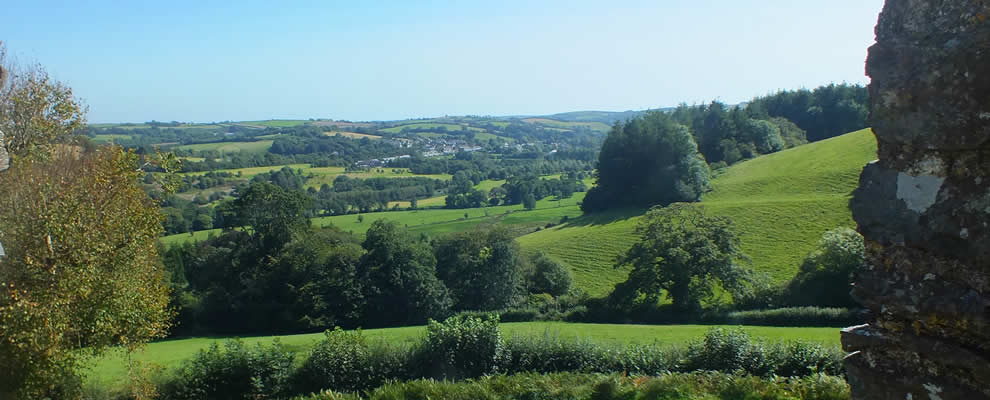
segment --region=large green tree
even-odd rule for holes
[[[80,396],[80,359],[98,354],[111,346],[124,345],[130,348],[164,334],[169,325],[168,292],[156,247],[162,224],[156,203],[139,186],[143,175],[137,155],[115,146],[89,150],[74,145],[74,131],[85,123],[85,109],[67,86],[51,78],[40,66],[17,68],[6,64],[4,47],[0,46],[0,130],[4,130],[0,146],[9,150],[12,159],[8,169],[0,173],[0,237],[6,254],[0,258],[0,371],[0,399],[76,398]],[[4,70],[14,70],[6,80]]]
[[[519,249],[518,245],[508,231],[496,228],[487,230],[466,232],[454,234],[437,241],[433,246],[437,262],[437,275],[450,290],[457,309],[468,310],[496,310],[509,306],[521,291],[523,283],[523,276],[520,270]]]
[[[664,112],[650,112],[643,116],[615,126],[604,141],[599,158],[596,185],[587,194],[581,208],[586,212],[593,212],[613,207],[663,205],[681,201],[698,201],[702,193],[709,189],[709,170],[688,128],[675,122]]]
[[[137,156],[108,146],[93,153],[78,153],[72,150],[54,152],[41,161],[29,156],[20,158],[8,170],[0,174],[0,230],[7,255],[0,259],[0,370],[0,398],[76,397],[80,383],[77,371],[79,357],[96,354],[113,345],[136,345],[165,334],[170,320],[166,282],[156,248],[157,239],[161,231],[161,214],[139,184],[142,173],[137,170]]]
[[[667,207],[654,207],[646,213],[636,230],[639,240],[619,260],[615,267],[632,266],[631,271],[626,281],[617,285],[612,295],[615,300],[626,303],[642,300],[649,304],[656,304],[664,293],[668,296],[677,310],[683,312],[695,312],[701,309],[701,301],[712,296],[717,285],[735,297],[744,294],[752,272],[744,264],[748,259],[739,247],[739,238],[733,231],[733,225],[728,218],[706,215],[701,207],[684,204],[675,204]]]
[[[254,182],[232,202],[231,208],[234,218],[224,219],[229,225],[243,226],[249,229],[263,251],[270,252],[277,252],[283,245],[291,240],[294,233],[308,227],[310,223],[305,213],[309,206],[310,200],[303,192],[292,190],[285,190],[278,186],[265,182]]]
[[[437,319],[446,317],[453,305],[448,290],[436,276],[436,261],[429,243],[423,238],[412,235],[399,228],[396,223],[378,219],[369,228],[362,246],[366,251],[359,263],[358,278],[362,284],[366,305],[364,313],[366,324],[376,326],[391,326],[424,323],[431,318]]]

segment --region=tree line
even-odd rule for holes
[[[285,190],[268,182],[254,183],[232,203],[230,222],[241,228],[225,230],[222,234],[202,242],[177,245],[165,250],[163,259],[172,289],[172,302],[178,311],[176,334],[267,332],[297,332],[334,327],[374,327],[419,324],[430,318],[441,318],[459,310],[499,310],[517,302],[527,293],[535,290],[566,294],[570,282],[566,269],[545,258],[524,257],[510,234],[498,229],[460,233],[438,238],[410,234],[393,222],[375,221],[362,239],[335,228],[311,229],[306,213],[309,200],[302,192]]]

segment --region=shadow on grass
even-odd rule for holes
[[[567,222],[561,225],[558,229],[562,230],[574,227],[599,226],[627,220],[646,214],[647,208],[623,208],[621,209],[611,210],[583,215],[579,217],[571,219]]]

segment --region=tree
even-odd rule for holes
[[[650,112],[643,116],[615,126],[604,141],[599,158],[596,186],[588,192],[582,204],[582,211],[593,212],[621,206],[636,206],[665,205],[679,201],[698,201],[702,193],[709,190],[709,170],[688,128],[675,122],[664,112]]]
[[[391,326],[424,323],[430,318],[436,319],[446,317],[452,304],[447,288],[436,277],[436,261],[429,245],[424,239],[415,237],[400,229],[396,223],[382,220],[373,221],[361,246],[367,251],[361,258],[358,271],[359,280],[363,286],[366,305],[364,313],[366,323],[375,326]]]
[[[639,240],[619,260],[615,267],[631,266],[632,270],[627,280],[617,285],[612,295],[614,299],[628,303],[643,295],[647,304],[657,304],[663,291],[672,301],[676,310],[684,312],[695,312],[701,309],[701,300],[712,296],[717,283],[735,298],[744,294],[752,272],[740,262],[749,260],[739,248],[739,239],[734,232],[732,222],[725,217],[707,216],[701,207],[684,204],[674,204],[666,207],[654,207],[649,210],[636,230]]]
[[[137,156],[118,147],[103,147],[92,153],[80,153],[70,148],[54,152],[44,157],[20,157],[7,172],[0,173],[0,227],[7,256],[0,259],[0,364],[5,373],[0,375],[0,398],[77,397],[81,378],[75,372],[80,356],[95,355],[114,345],[134,346],[165,334],[171,315],[167,308],[168,292],[156,245],[162,226],[157,206],[139,186],[143,173],[137,169]],[[20,154],[34,150],[28,147],[18,147]],[[36,143],[38,149],[49,146]]]
[[[455,308],[461,310],[495,310],[507,307],[512,303],[522,287],[522,276],[519,266],[519,247],[506,229],[490,229],[489,230],[465,232],[451,235],[437,241],[434,245],[434,252],[437,262],[437,276],[449,288],[455,303]]]
[[[139,186],[144,173],[138,168],[138,155],[111,146],[93,150],[67,145],[74,141],[73,131],[83,125],[86,111],[67,86],[50,78],[39,65],[21,71],[6,64],[4,48],[0,44],[0,131],[0,147],[8,150],[13,161],[0,176],[0,235],[6,255],[0,258],[0,370],[0,398],[72,398],[80,396],[81,380],[77,371],[81,358],[97,355],[112,345],[125,345],[129,350],[151,339],[163,336],[169,326],[168,293],[156,246],[162,226],[156,203]]]
[[[798,306],[855,307],[856,303],[850,295],[851,285],[854,271],[865,263],[865,248],[863,238],[858,232],[848,228],[837,228],[824,233],[817,247],[803,262],[798,273],[786,288],[787,304]]]
[[[5,132],[3,145],[12,156],[25,156],[29,154],[44,157],[49,156],[54,146],[71,142],[75,137],[74,132],[82,128],[85,124],[86,107],[73,96],[72,89],[63,83],[52,79],[45,69],[38,65],[23,69],[5,63],[5,48],[0,47],[0,64],[8,77],[5,81],[0,80],[0,131]]]
[[[531,193],[526,193],[523,197],[522,202],[525,209],[530,210],[535,208],[536,206],[536,200],[535,196]]]
[[[305,213],[309,206],[310,199],[303,192],[293,191],[287,191],[275,185],[265,182],[257,182],[250,185],[233,203],[236,224],[250,229],[262,250],[275,252],[279,250],[283,245],[291,240],[294,233],[306,228],[310,223]]]
[[[547,293],[556,297],[567,294],[571,287],[572,283],[572,278],[568,268],[558,263],[542,253],[537,253],[532,256],[531,262],[532,264],[532,274],[530,278],[530,293]]]

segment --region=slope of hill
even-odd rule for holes
[[[729,168],[712,181],[714,190],[704,196],[701,204],[707,212],[732,218],[741,237],[743,250],[753,259],[753,267],[778,283],[785,282],[794,276],[801,261],[815,246],[824,231],[842,226],[854,226],[848,206],[851,193],[858,183],[859,174],[865,164],[876,158],[876,143],[871,131],[867,129],[743,162]],[[605,296],[616,283],[624,280],[628,271],[613,269],[614,259],[629,248],[635,239],[634,229],[643,210],[627,210],[580,217],[560,226],[523,236],[517,239],[526,251],[542,251],[572,268],[577,287],[595,296]]]

